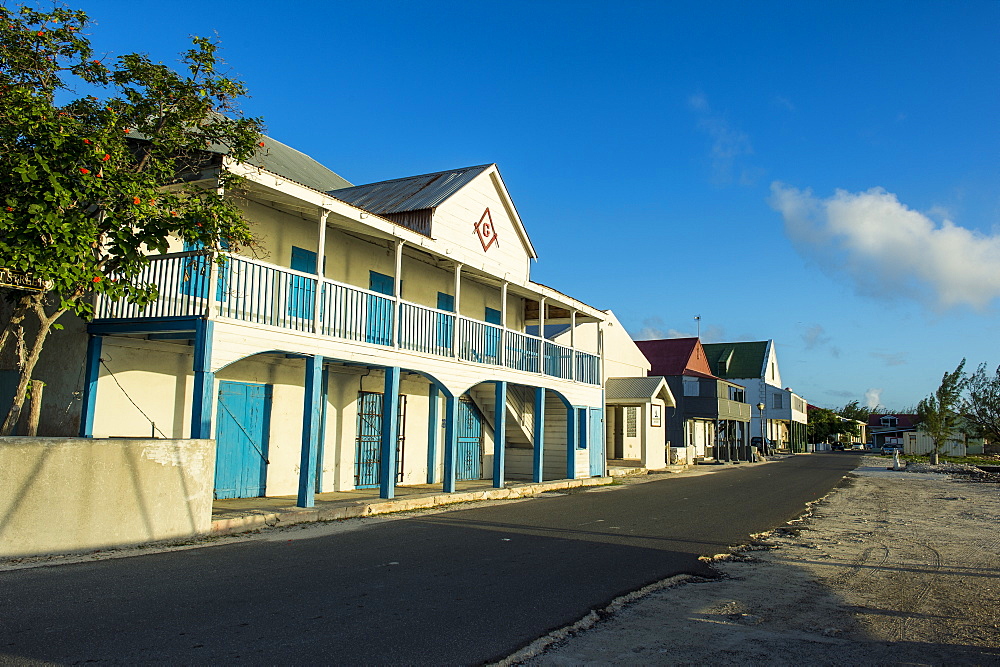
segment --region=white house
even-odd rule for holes
[[[299,152],[268,139],[268,153],[256,164],[235,164],[220,156],[215,165],[246,177],[244,191],[227,193],[241,205],[260,244],[253,252],[226,253],[223,264],[211,253],[174,242],[168,254],[154,256],[142,278],[158,285],[160,298],[146,307],[98,300],[95,319],[89,325],[80,432],[85,436],[216,437],[216,498],[298,494],[300,506],[312,505],[314,493],[377,487],[383,497],[392,497],[396,485],[435,483],[452,492],[458,480],[489,479],[499,488],[507,480],[547,480],[604,474],[601,332],[606,313],[530,279],[530,264],[537,256],[496,165],[488,164],[354,186]],[[206,187],[213,187],[214,174],[204,174]],[[544,334],[558,328],[559,342]]]
[[[728,343],[712,343],[703,345],[714,375],[745,387],[745,401],[752,406],[750,432],[754,437],[761,438],[761,421],[766,425],[765,434],[768,441],[778,448],[796,452],[806,452],[807,402],[787,388],[783,389],[774,340],[763,341]]]

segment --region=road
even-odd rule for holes
[[[575,621],[621,594],[680,573],[714,576],[698,556],[716,554],[800,515],[806,503],[827,494],[857,462],[852,454],[836,453],[795,456],[763,465],[730,467],[707,475],[670,477],[645,483],[546,496],[535,500],[446,512],[369,525],[333,535],[310,537],[310,530],[289,531],[287,541],[254,541],[105,561],[1,572],[0,580],[0,663],[107,661],[121,663],[341,663],[474,664],[501,658],[549,631]]]

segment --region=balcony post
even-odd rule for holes
[[[501,318],[500,326],[501,326],[499,347],[498,352],[498,365],[502,367],[506,367],[507,309],[508,281],[504,280],[501,287]]]
[[[385,370],[381,431],[380,476],[380,498],[387,499],[393,499],[397,473],[396,461],[398,444],[399,388],[401,371],[399,367],[390,367]]]
[[[207,319],[197,319],[194,347],[194,358],[193,362],[194,382],[192,401],[191,438],[196,439],[211,438],[212,426],[212,406],[214,395],[214,374],[211,370],[212,349],[214,328],[214,321]]]
[[[459,350],[458,340],[459,336],[459,319],[461,295],[461,272],[464,265],[460,263],[456,263],[455,267],[454,284],[454,323],[452,337],[452,356],[457,358]]]
[[[539,298],[539,312],[538,317],[539,325],[538,335],[540,339],[539,344],[539,360],[537,372],[541,374],[546,374],[547,366],[546,367],[547,356],[545,330],[545,317],[546,297],[543,296]]]
[[[391,343],[393,348],[399,348],[400,307],[401,277],[402,261],[404,241],[397,238],[395,249],[395,263],[394,278],[393,301],[393,320],[391,324]]]
[[[444,476],[443,491],[447,493],[453,493],[456,489],[456,467],[458,430],[456,422],[458,398],[451,395],[446,395],[445,400]]]
[[[577,312],[575,309],[570,311],[570,346],[571,350],[570,359],[571,364],[570,373],[570,379],[575,380],[579,380],[577,370],[576,356],[577,356],[575,343],[576,337],[576,318]]]
[[[206,307],[206,317],[211,320],[215,318],[217,307],[217,298],[219,271],[219,267],[217,262],[218,254],[214,252],[210,252],[206,258],[210,263],[206,298],[207,302]]]
[[[539,483],[543,481],[544,465],[544,431],[546,390],[540,386],[535,389],[534,408],[534,422],[533,465],[532,476],[533,482]]]
[[[318,246],[316,256],[316,265],[315,269],[316,277],[316,284],[314,296],[313,313],[314,317],[313,328],[313,332],[319,335],[322,331],[321,305],[322,299],[324,270],[325,262],[326,224],[329,214],[329,210],[323,210],[319,218],[318,241]]]
[[[428,411],[428,441],[427,464],[427,484],[436,484],[436,473],[437,449],[439,438],[440,429],[439,408],[439,396],[440,392],[437,384],[432,382],[429,387],[428,400],[429,400]]]
[[[83,388],[79,437],[92,437],[98,385],[103,337],[90,334],[88,341],[85,371],[85,378]]]
[[[493,485],[494,488],[504,488],[506,411],[507,395],[507,382],[498,380],[495,384],[494,427]]]
[[[322,402],[323,356],[315,355],[306,359],[305,365],[303,419],[301,438],[301,449],[297,506],[305,508],[313,507],[315,503],[317,456],[319,441]]]

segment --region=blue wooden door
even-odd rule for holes
[[[471,401],[464,399],[459,401],[457,420],[458,446],[456,465],[456,480],[479,480],[482,475],[482,422],[480,412]]]
[[[368,295],[367,300],[366,329],[366,342],[387,346],[392,344],[392,336],[393,304],[392,300],[381,296]],[[374,271],[370,271],[369,290],[389,296],[394,296],[394,278]]]
[[[360,392],[358,398],[358,411],[354,483],[356,488],[369,488],[378,487],[380,482],[381,456],[381,435],[383,412],[383,393]],[[399,395],[398,435],[396,451],[396,483],[403,481],[403,448],[405,432],[405,395]]]
[[[287,314],[291,317],[297,317],[307,319],[312,319],[314,306],[316,281],[303,276],[294,275],[290,276],[287,306]],[[301,272],[315,274],[316,270],[317,252],[293,246],[291,253],[291,269]]]
[[[439,349],[439,353],[444,353],[452,349],[452,345],[454,330],[454,317],[441,313],[437,313],[436,344]],[[437,309],[453,313],[455,309],[454,296],[449,294],[438,292],[437,299]]]
[[[486,327],[484,334],[484,351],[485,355],[484,362],[494,364],[499,363],[499,345],[502,331],[500,327],[502,314],[500,310],[487,307],[485,309],[485,322],[492,325],[498,325],[495,327]]]
[[[604,459],[605,441],[603,425],[603,409],[599,408],[590,408],[589,440],[590,454],[589,458],[590,464],[590,472],[591,476],[602,476],[604,473]]]
[[[212,259],[208,256],[195,256],[183,259],[182,272],[180,279],[179,292],[184,295],[201,298],[206,298],[208,293],[208,283]],[[229,267],[229,263],[218,266],[218,273],[216,295],[216,300],[223,301],[227,287]],[[202,250],[205,246],[199,242],[185,241],[183,247],[184,252]],[[222,248],[227,248],[229,244],[222,242]]]
[[[265,495],[267,468],[268,440],[271,406],[271,387],[268,385],[223,381],[219,383],[216,441],[217,445],[215,476],[215,495],[216,499],[257,497]]]

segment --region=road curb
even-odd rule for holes
[[[451,493],[437,493],[430,495],[386,500],[360,501],[331,507],[291,508],[213,520],[209,535],[227,535],[273,527],[323,521],[333,521],[424,509],[474,501],[517,499],[536,496],[548,492],[611,484],[614,480],[610,476],[517,485],[498,489],[488,489]]]

